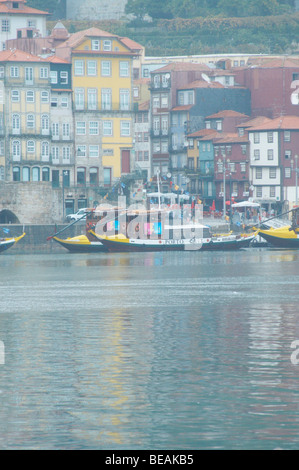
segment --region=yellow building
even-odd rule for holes
[[[4,181],[49,181],[50,177],[50,85],[49,79],[50,73],[50,64],[38,57],[18,50],[8,50],[0,53],[0,146],[0,172]]]
[[[88,185],[88,176],[91,171],[98,172],[98,180],[100,185],[110,186],[113,181],[123,175],[131,172],[133,160],[132,153],[134,124],[133,113],[133,61],[138,53],[129,40],[95,28],[91,28],[71,35],[69,39],[56,48],[56,55],[72,62],[72,83],[75,129],[76,165]]]

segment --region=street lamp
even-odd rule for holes
[[[228,159],[226,159],[226,155],[224,153],[222,156],[222,160],[220,159],[219,158],[218,163],[222,163],[223,165],[223,215],[224,221],[226,218],[226,163],[228,163],[231,161]]]

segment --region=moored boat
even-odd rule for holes
[[[25,231],[21,236],[17,237],[4,238],[0,238],[0,253],[5,251],[10,248],[17,243],[25,236]]]
[[[99,239],[109,252],[138,252],[161,251],[204,251],[227,250],[235,250],[249,247],[251,242],[254,238],[256,234],[248,235],[229,235],[204,238],[191,237],[186,239],[182,238],[165,239],[161,238],[155,239],[151,239],[129,238],[122,234],[118,234],[113,236],[102,236],[92,232]]]
[[[271,245],[276,247],[283,248],[299,249],[299,229],[294,229],[289,225],[284,226],[284,227],[264,229],[259,229],[258,234]]]
[[[92,241],[85,235],[78,235],[80,236],[65,238],[67,239],[61,239],[56,236],[52,237],[55,241],[68,250],[73,253],[92,253],[103,252],[107,251],[104,245],[98,240]]]

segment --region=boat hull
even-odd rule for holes
[[[65,248],[72,253],[90,253],[107,252],[107,248],[99,241],[92,242],[87,239],[83,241],[80,237],[76,239],[76,237],[64,240],[57,237],[52,237],[56,242]]]
[[[279,235],[272,232],[275,232],[270,230],[268,231],[260,231],[259,234],[262,237],[270,244],[273,246],[281,248],[298,249],[299,249],[299,238],[297,238],[297,234],[289,237],[283,236],[284,234]]]
[[[114,238],[100,238],[103,244],[109,252],[152,252],[175,251],[221,251],[236,250],[248,247],[255,236],[237,239],[215,239],[217,240],[208,239],[200,241],[198,240],[190,241],[192,240],[160,240],[152,241],[148,240],[130,239],[119,240]]]
[[[3,240],[0,240],[0,253],[6,251],[17,243],[25,236],[25,234],[24,232],[21,236],[17,237],[7,238]]]

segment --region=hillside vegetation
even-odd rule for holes
[[[204,54],[221,53],[249,53],[286,54],[299,53],[298,37],[299,25],[299,12],[280,15],[247,17],[205,17],[189,18],[157,19],[151,23],[138,20],[132,22],[122,21],[62,21],[69,32],[74,32],[94,26],[118,35],[129,37],[146,47],[146,55],[151,56]],[[51,31],[56,22],[49,22],[48,26]]]

